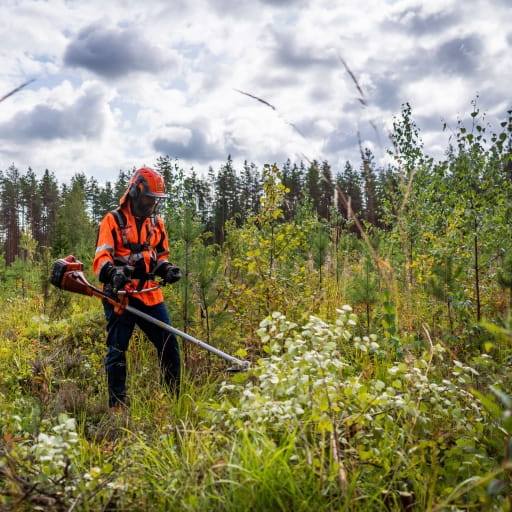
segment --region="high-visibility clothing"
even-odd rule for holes
[[[157,215],[142,219],[133,217],[130,208],[130,201],[125,201],[117,210],[121,215],[124,221],[121,226],[113,212],[107,213],[99,225],[95,256],[93,263],[93,271],[99,279],[104,266],[112,264],[121,267],[129,265],[134,268],[133,279],[123,288],[128,291],[142,290],[156,286],[154,276],[160,266],[168,261],[169,247],[165,228],[162,219]],[[163,295],[160,289],[139,293],[135,296],[149,306],[154,305],[163,301]]]

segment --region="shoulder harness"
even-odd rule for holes
[[[123,245],[133,254],[139,254],[145,251],[149,251],[152,247],[150,241],[157,222],[155,214],[150,217],[151,221],[150,230],[149,228],[145,244],[133,243],[128,242],[126,234],[126,216],[118,209],[110,211],[119,227],[122,238]],[[155,276],[153,272],[138,275],[139,283],[137,290],[141,290],[148,279],[153,280]]]
[[[128,242],[126,234],[126,217],[119,209],[111,210],[111,212],[117,223],[121,233],[123,245],[133,253],[139,253],[150,248],[150,242],[153,231],[156,224],[157,223],[155,215],[151,215],[151,226],[148,232],[146,240],[144,244],[134,243]]]

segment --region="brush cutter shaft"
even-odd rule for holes
[[[246,367],[248,363],[226,353],[184,332],[161,321],[129,305],[125,305],[125,310],[156,325],[189,341],[225,359],[242,367]]]

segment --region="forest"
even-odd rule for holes
[[[251,364],[249,371],[230,375],[222,358],[180,339],[185,377],[179,399],[161,389],[152,345],[137,331],[128,350],[130,409],[120,416],[108,411],[103,364],[106,332],[101,301],[54,288],[48,280],[54,260],[72,254],[82,262],[88,279],[98,285],[91,267],[99,221],[116,206],[134,169],[119,170],[117,181],[101,183],[84,172],[75,174],[69,183],[59,183],[52,171],[19,170],[14,164],[0,172],[0,278],[3,307],[0,316],[0,509],[10,511],[216,510],[221,511],[512,511],[512,233],[512,109],[497,127],[490,126],[474,104],[469,127],[459,121],[441,160],[428,155],[408,103],[393,121],[388,165],[380,167],[370,149],[360,147],[360,161],[334,170],[327,161],[269,163],[261,168],[248,162],[237,170],[229,156],[219,170],[187,171],[168,155],[159,156],[152,166],[163,174],[170,197],[158,206],[170,237],[170,260],[181,268],[183,279],[163,290],[174,326]]]

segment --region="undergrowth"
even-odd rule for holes
[[[75,303],[60,321],[34,314],[25,307],[1,336],[0,423],[2,442],[0,454],[0,501],[3,510],[89,511],[112,510],[325,511],[440,510],[509,510],[512,483],[510,374],[491,353],[479,354],[460,362],[441,339],[420,345],[382,335],[358,335],[358,319],[349,305],[338,309],[331,321],[314,316],[293,322],[277,311],[262,320],[257,331],[261,356],[253,360],[251,370],[228,378],[221,366],[202,354],[190,351],[190,360],[195,362],[194,373],[188,368],[179,400],[169,395],[159,386],[157,363],[150,344],[137,332],[129,351],[130,410],[116,415],[107,409],[103,369],[104,333],[101,307],[85,308]],[[496,344],[510,343],[510,334],[505,329],[496,334]]]

